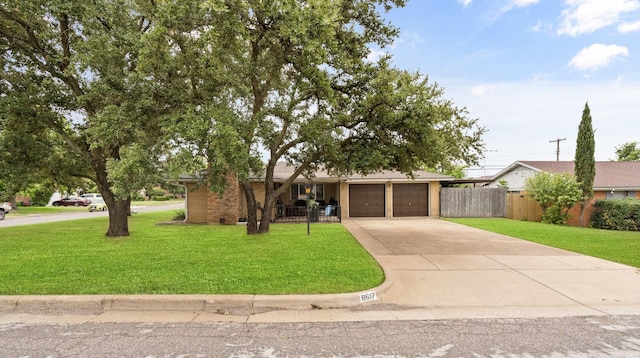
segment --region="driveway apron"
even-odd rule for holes
[[[392,219],[354,218],[342,221],[345,226],[382,266],[391,284],[378,296],[381,302],[415,309],[424,308],[432,311],[439,316],[492,317],[524,317],[623,314],[640,314],[640,269],[469,227],[433,218],[396,218]]]

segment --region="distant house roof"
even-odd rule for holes
[[[596,174],[594,180],[594,189],[599,189],[603,190],[615,188],[640,188],[640,161],[619,162],[617,161],[596,161]],[[494,176],[494,179],[518,166],[523,166],[537,171],[541,171],[553,173],[574,173],[574,161],[517,161],[499,173]]]
[[[324,170],[319,170],[314,173],[313,181],[320,182],[334,182],[339,180],[343,181],[354,182],[390,181],[408,181],[412,180],[407,175],[397,171],[386,170],[364,176],[356,174],[346,177],[339,177],[330,175]],[[413,180],[422,181],[451,181],[455,177],[424,171],[417,171],[413,173]],[[283,162],[277,162],[274,172],[274,181],[280,180],[284,181],[292,175],[296,168]],[[298,178],[298,181],[306,179],[304,178]]]
[[[380,182],[393,181],[398,182],[415,180],[424,182],[431,181],[453,181],[455,177],[424,171],[415,171],[413,180],[403,173],[396,171],[386,170],[364,176],[360,175],[354,175],[347,177],[341,177],[330,175],[326,170],[318,170],[314,172],[312,180],[319,183],[326,182],[324,183],[341,181],[354,182]],[[278,162],[274,169],[274,182],[284,182],[294,173],[295,167],[283,162]],[[203,172],[196,175],[182,174],[179,178],[179,182],[185,183],[203,181],[206,177],[206,173]],[[307,178],[299,177],[293,182],[307,182]],[[260,177],[253,176],[253,181],[260,181],[264,179],[264,175]]]

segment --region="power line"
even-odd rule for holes
[[[483,155],[484,162],[483,164],[484,172],[484,176],[486,176],[486,153],[489,152],[496,152],[499,150],[484,150]]]

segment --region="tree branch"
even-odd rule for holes
[[[69,19],[66,13],[61,14],[60,27],[60,33],[61,41],[63,52],[63,57],[60,63],[60,68],[63,73],[70,64],[71,54],[69,34],[70,29],[69,28]]]

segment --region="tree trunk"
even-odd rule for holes
[[[91,157],[91,161],[96,174],[96,184],[107,206],[109,214],[109,227],[106,236],[111,237],[120,237],[129,236],[128,225],[128,218],[131,212],[130,208],[131,198],[129,197],[123,200],[117,198],[111,190],[107,177],[107,172],[105,163],[97,151],[93,151]]]
[[[109,215],[109,227],[106,236],[111,237],[116,237],[129,236],[128,223],[128,219],[130,212],[131,199],[129,198],[125,200],[115,199],[111,199],[111,206],[106,199]]]
[[[259,233],[263,234],[264,233],[268,233],[270,228],[270,224],[272,216],[275,200],[274,190],[272,188],[271,190],[267,189],[265,197],[265,201],[260,222]]]
[[[579,221],[579,225],[580,227],[584,227],[584,213],[586,205],[585,201],[581,202],[580,212]]]
[[[257,216],[257,203],[255,198],[255,194],[252,187],[250,182],[241,182],[241,185],[245,194],[247,205],[247,234],[254,234],[258,233]]]

